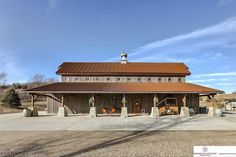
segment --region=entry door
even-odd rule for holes
[[[132,105],[133,113],[141,113],[141,98],[135,98]]]

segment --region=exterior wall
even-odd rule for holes
[[[71,94],[64,97],[64,104],[68,113],[71,114],[85,113],[89,113],[89,99],[91,96],[91,94]],[[128,113],[133,113],[135,112],[133,106],[134,106],[136,102],[140,103],[140,112],[142,112],[150,114],[152,106],[153,106],[153,100],[154,94],[126,94],[127,104],[126,104],[128,111]],[[97,113],[102,113],[102,108],[107,108],[111,110],[113,106],[119,110],[122,106],[122,99],[123,95],[121,94],[96,94],[95,97],[95,106],[97,109]],[[199,95],[197,94],[188,94],[187,96],[186,103],[187,107],[193,108],[196,113],[200,112],[199,111]],[[183,106],[182,97],[184,95],[178,94],[158,94],[159,102],[166,98],[167,97],[176,97],[179,109],[179,113],[180,112],[180,108]],[[58,108],[61,104],[58,102],[49,98],[48,99],[48,113],[57,113],[58,109]]]
[[[61,79],[62,82],[185,82],[185,77],[150,77],[138,77],[132,76],[133,77],[125,76],[96,76],[98,77],[90,76],[62,76]]]
[[[47,112],[50,114],[56,114],[58,111],[58,109],[61,104],[59,102],[52,99],[48,97],[47,100]]]
[[[191,94],[187,95],[186,103],[187,107],[191,108],[197,113],[199,113],[199,94]]]

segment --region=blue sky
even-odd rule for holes
[[[193,74],[188,79],[189,82],[200,84],[224,90],[229,93],[236,90],[236,0],[165,0],[161,1],[155,0],[67,0],[0,0],[0,72],[5,70],[8,74],[8,82],[27,82],[31,76],[37,73],[43,74],[48,77],[53,77],[58,78],[55,73],[59,65],[65,61],[120,61],[120,54],[123,50],[127,52],[129,61],[162,62],[185,62]]]

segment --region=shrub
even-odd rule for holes
[[[21,104],[19,96],[15,91],[14,89],[9,89],[11,90],[6,91],[5,95],[2,101],[4,105],[11,107],[18,106],[22,105]]]
[[[205,100],[205,102],[211,102],[211,100],[208,96]]]

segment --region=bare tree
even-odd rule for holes
[[[7,81],[7,73],[3,71],[3,72],[0,73],[0,86],[5,86]]]
[[[45,84],[46,80],[45,76],[41,74],[34,74],[36,75],[32,76],[30,80],[28,81],[34,85],[39,86]]]
[[[49,78],[45,80],[47,81],[46,82],[50,84],[51,83],[52,83],[58,82],[58,80],[54,78]]]

